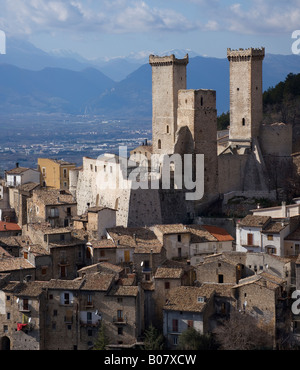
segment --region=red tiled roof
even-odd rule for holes
[[[3,231],[21,231],[21,229],[18,224],[14,223],[12,223],[8,222],[0,221],[0,232]]]
[[[208,225],[203,225],[204,228],[210,233],[219,241],[233,241],[234,239],[226,230],[220,227]]]

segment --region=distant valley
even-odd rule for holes
[[[0,109],[3,114],[26,113],[42,113],[91,114],[101,115],[111,118],[151,117],[152,111],[152,90],[151,67],[144,59],[137,60],[115,59],[105,62],[104,61],[93,64],[89,61],[76,57],[72,54],[62,55],[49,54],[36,48],[32,44],[13,41],[7,49],[7,55],[0,55]],[[187,89],[214,89],[217,93],[217,106],[218,114],[229,111],[229,64],[226,58],[226,49],[224,58],[213,58],[198,56],[191,57],[187,69]],[[288,73],[300,73],[300,55],[275,55],[267,54],[263,64],[263,89],[265,90],[285,79]],[[129,74],[119,82],[115,80],[124,76]]]

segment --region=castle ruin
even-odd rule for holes
[[[84,214],[88,208],[101,205],[117,209],[117,224],[127,227],[180,222],[185,223],[192,222],[199,215],[205,214],[216,202],[225,201],[237,195],[243,194],[247,197],[261,197],[274,199],[276,195],[275,189],[283,183],[292,162],[292,131],[290,126],[283,123],[275,123],[271,125],[263,125],[262,72],[265,49],[251,49],[227,50],[230,72],[230,125],[228,137],[221,148],[218,144],[216,98],[216,91],[204,89],[190,90],[186,88],[186,68],[189,61],[188,54],[182,59],[177,59],[174,55],[161,57],[150,55],[149,62],[152,68],[152,145],[147,147],[147,154],[168,156],[190,154],[195,159],[198,154],[204,155],[204,169],[203,174],[204,196],[197,200],[186,200],[187,189],[133,188],[128,176],[141,167],[139,161],[133,161],[134,157],[127,158],[126,172],[122,167],[122,159],[117,156],[106,155],[99,159],[84,158],[82,169],[71,174],[71,185],[78,203],[78,214]],[[127,186],[104,189],[98,186],[106,177],[117,172],[117,176]],[[143,164],[145,171],[139,175],[147,178],[147,170],[152,163],[147,156],[147,161]],[[161,167],[158,172],[163,172]]]

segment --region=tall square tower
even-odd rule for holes
[[[250,147],[253,138],[256,138],[259,134],[260,125],[263,117],[262,82],[262,64],[265,54],[265,49],[250,48],[235,50],[227,49],[227,57],[230,63],[230,123],[229,142],[231,146],[246,147]]]
[[[161,57],[152,55],[149,58],[149,63],[152,67],[152,145],[154,154],[174,154],[175,135],[177,130],[177,118],[178,96],[178,91],[181,89],[186,89],[186,67],[188,63],[188,54],[182,59],[178,59],[173,55]]]

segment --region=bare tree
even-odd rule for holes
[[[220,345],[220,349],[227,350],[244,350],[267,349],[272,349],[273,342],[271,336],[259,328],[257,320],[253,317],[243,312],[233,311],[228,320],[224,320],[222,324],[217,327],[214,332],[217,343]]]

